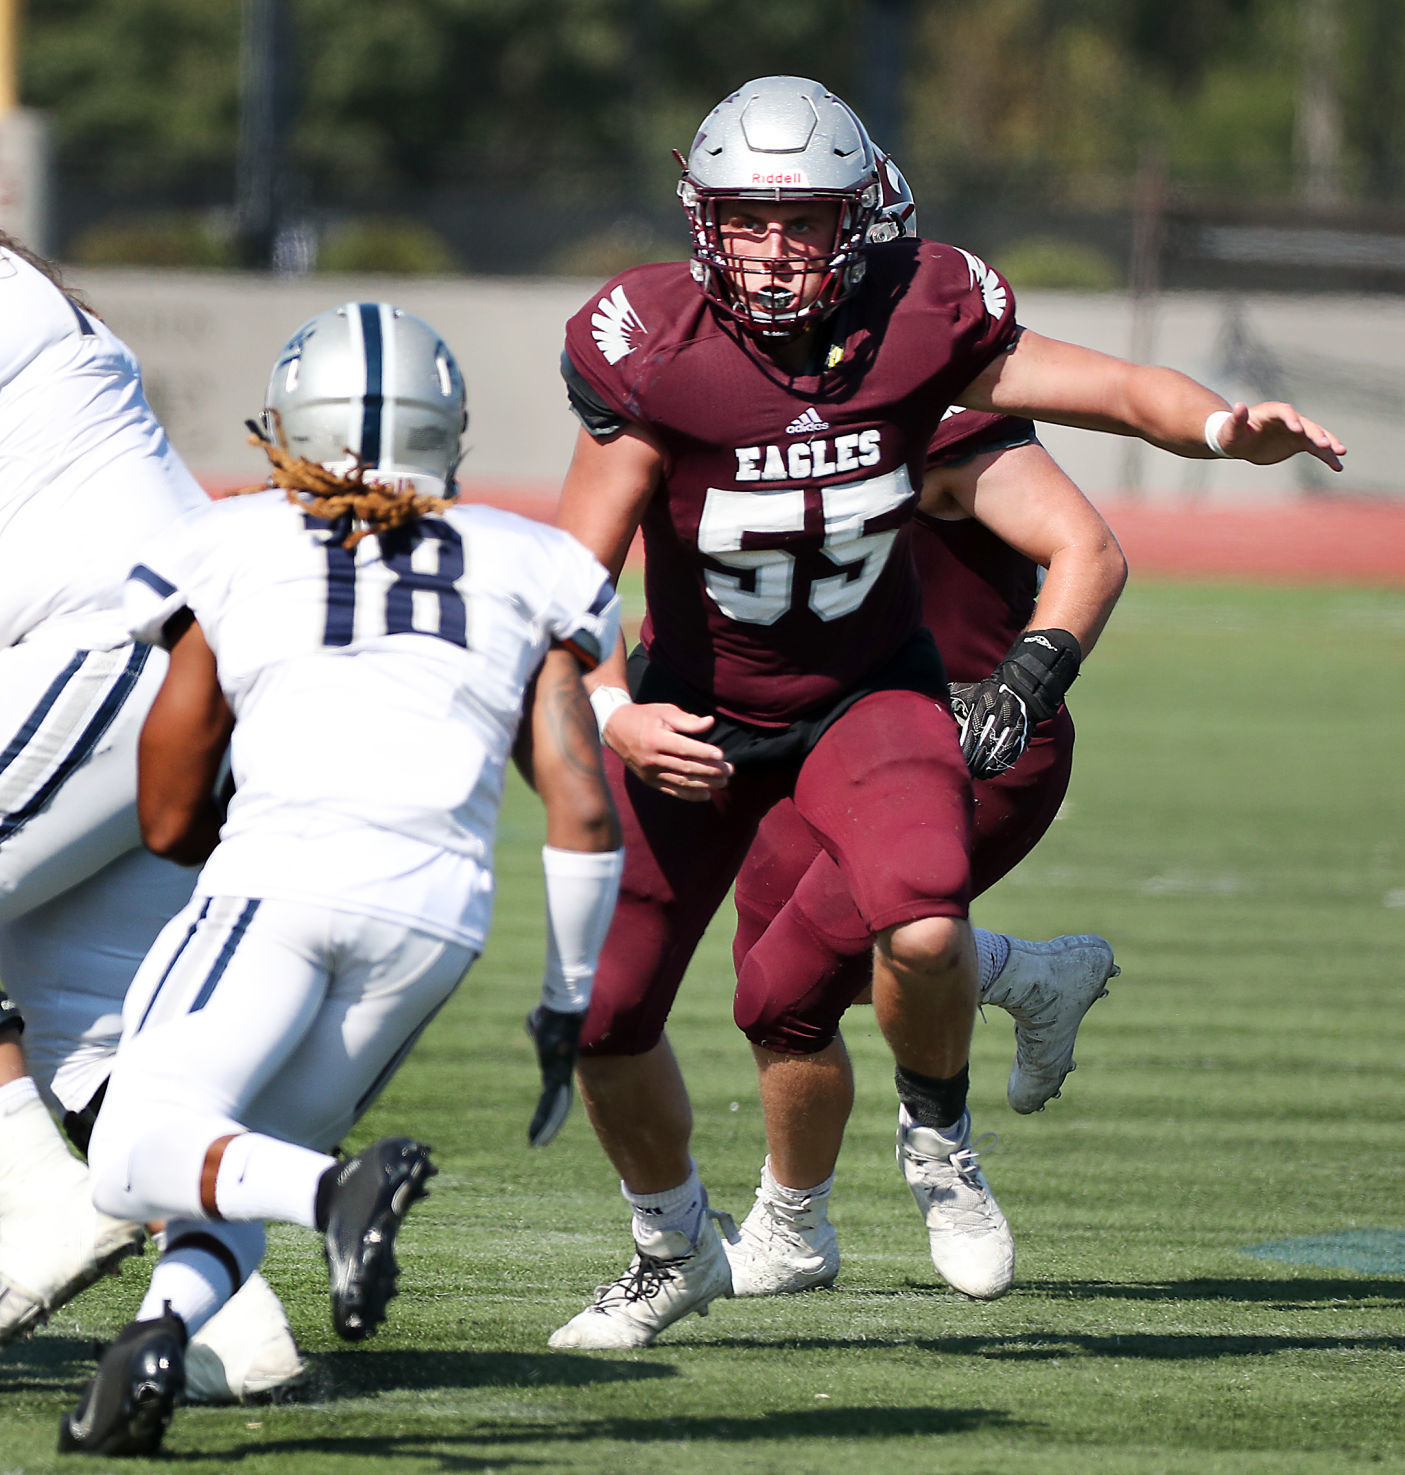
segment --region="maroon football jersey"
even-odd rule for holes
[[[922,621],[937,639],[950,680],[974,683],[989,675],[1030,621],[1038,591],[1038,565],[973,519],[945,520],[917,514],[912,536],[913,552],[922,588]],[[1024,443],[1035,436],[1033,421],[962,409],[946,415],[933,439],[927,464],[950,464],[989,450]]]
[[[911,545],[922,588],[922,622],[933,632],[951,681],[974,682],[989,676],[1030,621],[1038,591],[1038,566],[975,520],[944,521],[918,514]]]
[[[765,725],[780,724],[831,701],[889,658],[917,627],[921,605],[907,537],[929,445],[949,404],[1016,336],[1013,295],[1002,277],[970,254],[935,242],[901,241],[868,250],[863,286],[830,320],[831,346],[820,372],[792,377],[779,370],[742,331],[708,307],[685,262],[635,267],[609,282],[568,324],[566,342],[570,362],[605,406],[646,429],[666,455],[666,484],[643,516],[648,612],[641,636],[650,654],[730,717]]]
[[[1027,418],[953,407],[944,414],[930,445],[927,463],[929,467],[957,463],[992,449],[1025,443],[1036,437],[1035,423]]]

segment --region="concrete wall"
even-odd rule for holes
[[[599,284],[576,280],[327,278],[281,279],[250,275],[74,270],[69,278],[140,355],[151,397],[192,469],[208,481],[226,484],[261,479],[263,459],[246,444],[243,422],[261,407],[266,375],[281,344],[302,321],[332,304],[357,298],[391,300],[428,320],[443,334],[463,365],[470,392],[470,423],[464,479],[537,494],[556,485],[567,462],[575,431],[557,369],[565,321]],[[1049,426],[1044,438],[1055,455],[1096,500],[1122,496],[1131,486],[1149,500],[1256,501],[1330,483],[1333,491],[1405,492],[1405,406],[1400,372],[1405,365],[1405,300],[1264,297],[1237,302],[1256,359],[1303,411],[1333,428],[1351,447],[1347,474],[1339,479],[1301,458],[1279,469],[1186,460],[1118,438]],[[1208,294],[1168,294],[1158,305],[1144,357],[1180,368],[1232,398],[1265,398],[1224,370],[1230,299]],[[1133,352],[1133,315],[1130,300],[1116,294],[1027,293],[1020,299],[1020,320],[1040,332],[1127,357]]]
[[[279,349],[301,322],[327,308],[349,300],[389,300],[434,324],[459,358],[469,385],[470,408],[466,475],[534,487],[559,479],[569,455],[574,428],[557,368],[564,322],[590,291],[591,283],[310,278],[287,280],[256,275],[72,271],[67,277],[138,354],[143,364],[148,392],[179,450],[198,476],[221,482],[261,479],[264,457],[247,445],[244,421],[261,410],[267,377]]]

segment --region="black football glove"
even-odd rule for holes
[[[991,676],[978,683],[953,683],[951,688],[953,711],[960,728],[962,753],[974,778],[992,778],[1009,770],[1026,750],[1035,726],[1056,714],[1081,665],[1081,651],[1075,636],[1058,629],[1024,631]]]
[[[972,776],[978,779],[990,778],[1008,771],[1025,751],[1030,737],[1030,726],[1024,701],[1008,686],[989,678],[981,683],[951,683],[952,710],[960,729],[962,752]]]
[[[531,1146],[545,1146],[552,1140],[568,1115],[571,1106],[574,1069],[577,1058],[579,1038],[586,1014],[560,1012],[538,1004],[527,1017],[526,1028],[535,1045],[542,1079],[542,1091],[528,1130]]]

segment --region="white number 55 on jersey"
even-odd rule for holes
[[[743,550],[744,536],[804,531],[805,491],[800,488],[765,493],[709,488],[698,532],[699,551],[739,572],[734,575],[710,568],[704,572],[705,588],[725,615],[738,622],[771,625],[789,610],[795,597],[794,555],[779,549]],[[855,612],[861,605],[885,565],[897,536],[896,530],[863,533],[870,520],[896,510],[915,494],[905,466],[868,480],[821,488],[825,535],[822,551],[839,572],[811,582],[807,604],[821,620],[832,620]]]

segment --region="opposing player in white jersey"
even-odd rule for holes
[[[13,242],[0,240],[0,744],[0,920],[11,943],[17,921],[76,888],[122,857],[142,876],[122,896],[145,902],[159,891],[170,915],[189,894],[189,882],[172,866],[139,854],[134,785],[136,732],[165,663],[130,637],[121,614],[121,591],[133,554],[155,533],[207,499],[173,451],[144,398],[138,364],[124,344]],[[84,1025],[119,1008],[130,970],[114,991],[92,973],[99,959],[74,960],[60,1000],[35,990],[6,957],[2,969],[13,998],[31,1017],[29,1052],[39,1086],[66,1111],[81,1111],[107,1075],[101,1046],[81,1047]],[[55,1027],[41,1031],[33,1020],[42,1013]],[[0,1278],[7,1269],[4,1239],[0,1239]]]
[[[155,533],[206,501],[147,404],[135,356],[40,258],[0,233],[0,975],[11,997],[0,992],[0,1347],[37,1326],[51,1311],[143,1244],[143,1226],[95,1214],[85,1168],[68,1151],[49,1113],[56,1111],[81,1150],[115,1049],[125,988],[160,928],[190,896],[191,874],[143,850],[135,814],[137,734],[165,667],[165,655],[133,641],[121,613],[121,588],[136,554]],[[208,1328],[192,1355],[192,1391],[203,1398],[236,1396],[296,1377],[303,1367],[280,1306],[261,1281],[255,1281],[226,1318]]]
[[[189,905],[162,933],[127,996],[123,1038],[90,1148],[95,1202],[120,1217],[165,1216],[169,1239],[138,1317],[106,1351],[80,1405],[61,1425],[60,1448],[117,1456],[155,1450],[181,1392],[184,1343],[259,1264],[269,1217],[321,1230],[330,1273],[333,1326],[348,1341],[372,1335],[395,1288],[394,1237],[433,1170],[427,1148],[406,1137],[386,1138],[343,1164],[329,1154],[372,1102],[485,945],[492,903],[494,837],[508,759],[513,755],[546,804],[547,963],[541,1001],[530,1017],[544,1083],[530,1138],[548,1141],[565,1113],[578,1035],[621,872],[620,836],[581,677],[617,639],[618,602],[604,569],[569,535],[492,508],[451,506],[450,483],[465,420],[463,380],[449,352],[428,325],[385,304],[352,303],[315,317],[290,340],[274,369],[265,417],[276,488],[210,505],[157,541],[128,586],[133,632],[170,648],[170,668],[141,735],[139,810],[152,849],[190,863],[208,856]],[[226,815],[210,797],[228,747],[234,788]]]

